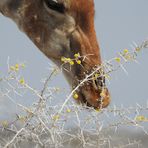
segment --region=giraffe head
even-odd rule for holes
[[[10,18],[16,23],[20,30],[24,32],[33,42],[39,49],[43,53],[57,65],[60,67],[63,65],[63,72],[68,81],[70,85],[74,88],[79,85],[78,89],[76,91],[78,95],[78,102],[85,103],[89,106],[92,106],[96,108],[105,107],[109,104],[110,100],[110,96],[108,90],[105,85],[105,78],[103,74],[101,69],[89,77],[88,78],[89,80],[80,85],[87,75],[90,75],[97,66],[101,65],[101,59],[99,46],[97,41],[96,36],[94,25],[94,0],[0,0],[0,12],[5,16]],[[62,57],[68,61],[65,63],[63,63]],[[96,73],[98,76],[97,78],[93,78]],[[77,56],[75,59],[75,54]],[[71,63],[69,62],[73,59]]]

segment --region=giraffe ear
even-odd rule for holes
[[[59,2],[56,0],[44,0],[45,4],[49,10],[50,9],[56,11],[60,13],[64,13],[65,12],[65,8],[64,4]]]

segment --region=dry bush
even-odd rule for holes
[[[8,98],[12,103],[20,109],[16,116],[12,121],[4,120],[0,122],[0,128],[1,132],[0,141],[0,146],[3,148],[11,147],[12,148],[19,147],[23,148],[32,147],[41,147],[54,148],[65,147],[69,148],[74,147],[98,148],[127,147],[143,147],[142,144],[146,144],[147,142],[148,131],[146,130],[146,126],[148,119],[145,115],[146,115],[148,110],[148,106],[141,106],[137,104],[135,107],[130,107],[126,108],[123,106],[113,106],[103,109],[95,110],[94,108],[90,108],[86,106],[82,106],[75,103],[75,101],[72,97],[76,90],[82,85],[89,80],[94,78],[93,76],[97,74],[100,69],[105,69],[101,76],[104,75],[109,82],[112,73],[121,68],[126,72],[124,65],[128,62],[135,61],[138,54],[141,50],[148,47],[148,41],[144,41],[140,46],[135,45],[132,51],[125,49],[119,53],[115,57],[110,60],[103,62],[102,66],[95,67],[93,72],[85,77],[80,83],[66,98],[62,103],[58,102],[58,98],[54,101],[54,96],[59,89],[50,87],[50,81],[53,76],[56,75],[58,71],[54,66],[49,76],[45,79],[43,87],[41,90],[37,90],[32,87],[26,81],[19,73],[25,66],[25,65],[21,63],[10,66],[8,62],[8,72],[6,76],[0,78],[0,98]],[[23,105],[17,102],[14,98],[23,96],[27,97],[27,95],[31,96],[36,101],[28,106]],[[84,60],[85,57],[80,57]],[[70,59],[71,61],[76,59]],[[74,98],[77,99],[76,95]]]

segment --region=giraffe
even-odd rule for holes
[[[79,85],[81,81],[85,78],[85,76],[90,74],[94,68],[102,63],[101,58],[99,45],[97,41],[94,23],[94,0],[0,0],[0,13],[14,21],[20,30],[26,34],[43,54],[49,58],[52,61],[59,67],[63,66],[64,69],[68,69],[70,66],[70,70],[63,70],[65,77],[72,88],[74,88]],[[110,95],[108,90],[105,84],[105,78],[99,70],[99,76],[95,80],[91,79],[80,86],[76,91],[78,95],[78,103],[86,104],[87,106],[91,106],[97,108],[107,107],[110,102]],[[69,66],[69,63],[63,64],[63,61],[73,59],[76,54],[79,61],[79,65],[73,62]],[[89,54],[85,60],[80,60],[79,58]],[[63,60],[61,60],[62,56]]]

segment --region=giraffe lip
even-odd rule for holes
[[[81,92],[83,91],[80,91],[79,96],[79,98],[82,104],[84,103],[87,104],[87,100],[83,93]]]
[[[103,89],[97,90],[95,90],[95,88],[91,90],[88,90],[84,88],[81,88],[80,92],[79,90],[80,94],[79,92],[80,96],[80,103],[81,101],[83,105],[84,102],[87,106],[97,108],[103,108],[108,106],[110,102],[110,96],[109,92],[107,88],[105,88],[102,90]]]
[[[96,104],[97,103],[93,103],[92,98],[93,97],[89,95],[89,91],[87,91],[83,89],[81,89],[80,92],[80,102],[81,100],[82,104],[85,104],[89,107],[94,107],[94,108],[98,107],[98,103]]]

